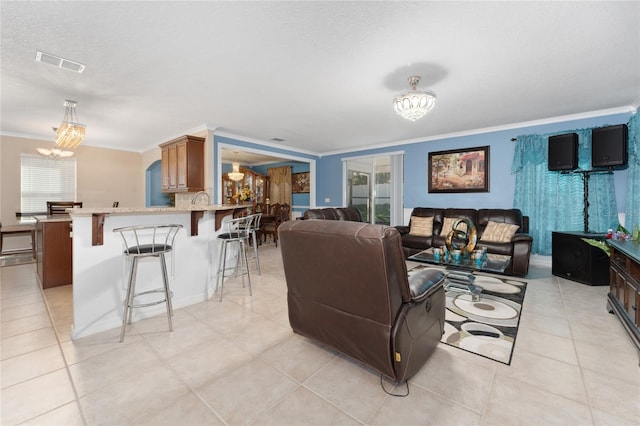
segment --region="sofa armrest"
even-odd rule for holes
[[[395,227],[401,235],[408,234],[410,231],[410,227],[408,226],[395,226]]]
[[[419,302],[429,297],[434,292],[443,286],[445,281],[445,275],[442,271],[434,269],[426,269],[409,277],[409,285],[410,293],[414,302]]]
[[[511,239],[512,244],[513,243],[520,242],[525,242],[529,243],[533,241],[533,239],[530,235],[523,233],[515,233]]]
[[[529,262],[533,238],[527,234],[516,234],[512,239],[513,248],[512,261],[512,271],[513,275],[523,277],[527,275],[529,267]]]

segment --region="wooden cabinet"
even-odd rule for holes
[[[255,196],[254,201],[258,203],[266,204],[266,200],[269,196],[269,177],[257,173],[252,170],[245,168],[240,168],[240,172],[244,174],[243,179],[237,182],[230,180],[227,173],[223,174],[222,181],[222,185],[223,203],[231,204],[236,202],[233,197],[239,190],[239,189],[247,186],[251,189]]]
[[[186,135],[160,145],[162,150],[161,161],[162,191],[171,193],[178,192],[196,192],[204,190],[204,138]]]
[[[43,289],[52,287],[72,284],[73,279],[72,260],[72,248],[71,225],[72,223],[70,218],[54,218],[38,217],[36,222],[37,258],[37,271],[40,282]]]
[[[631,241],[610,241],[611,250],[610,263],[610,291],[607,304],[609,311],[616,314],[640,352],[640,243]]]
[[[255,186],[256,202],[259,203],[266,204],[266,199],[269,198],[269,176],[257,175],[255,178]]]

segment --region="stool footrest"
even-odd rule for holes
[[[152,306],[167,302],[166,298],[156,301],[144,303],[136,304],[131,303],[130,307],[134,308],[138,308]],[[142,292],[134,294],[133,297],[134,299],[139,296],[155,293],[164,293],[165,292],[164,288],[159,288],[157,289],[149,290]],[[168,295],[172,298],[174,293],[170,291]]]

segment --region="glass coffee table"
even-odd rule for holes
[[[459,291],[469,293],[474,301],[479,301],[482,289],[474,284],[475,277],[472,271],[477,271],[502,274],[510,264],[511,260],[511,256],[486,253],[486,258],[481,262],[477,262],[468,258],[463,258],[458,261],[454,261],[451,257],[446,260],[442,257],[436,260],[433,253],[433,247],[406,258],[408,260],[441,266],[446,268],[447,272],[447,277],[449,282],[446,286],[446,291]]]
[[[468,258],[464,258],[459,261],[455,261],[450,258],[446,261],[442,258],[436,260],[433,253],[433,248],[430,248],[407,258],[409,260],[438,265],[445,267],[452,270],[457,270],[478,271],[502,274],[510,264],[511,260],[511,256],[494,254],[487,253],[486,258],[482,263],[476,262]]]

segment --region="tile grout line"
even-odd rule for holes
[[[589,410],[589,414],[593,425],[597,424],[593,411],[590,395],[587,388],[584,373],[584,369],[578,355],[578,351],[576,346],[575,341],[572,324],[567,314],[567,306],[565,298],[565,292],[560,284],[561,284],[561,279],[552,275],[552,278],[556,284],[561,298],[564,313],[566,318],[569,325],[569,331],[571,339],[571,342],[578,366],[580,374],[583,389],[585,393],[586,400],[587,406]]]
[[[61,342],[57,327],[52,312],[52,310],[44,293],[44,289],[40,285],[39,279],[37,279],[37,285],[46,308],[48,316],[53,328],[57,343],[58,348],[62,357],[67,375],[69,379],[73,392],[75,398],[75,402],[80,413],[81,418],[85,426],[89,425],[86,418],[84,411],[80,402],[80,398],[72,376],[70,371],[69,364],[63,350],[62,349]]]

